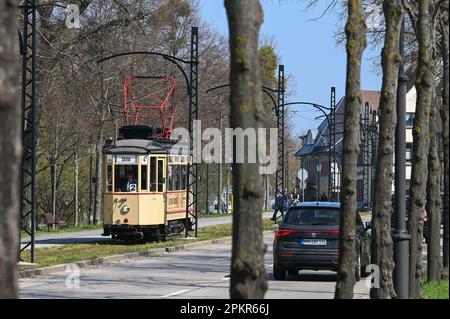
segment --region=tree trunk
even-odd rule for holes
[[[78,149],[78,145],[77,147],[78,139],[76,135],[75,139],[74,160],[74,183],[75,181],[74,189],[74,193],[75,201],[74,206],[75,212],[75,220],[74,225],[76,226],[78,225],[79,213],[79,168]]]
[[[444,181],[444,199],[443,222],[444,229],[443,250],[443,262],[444,272],[448,274],[449,260],[449,212],[450,208],[449,187],[449,151],[450,147],[449,138],[449,63],[449,47],[448,10],[445,14],[445,20],[441,25],[441,51],[443,62],[443,82],[442,101],[441,114],[443,138],[444,166],[444,171],[443,175]]]
[[[247,162],[248,156],[245,156],[245,163],[241,164],[233,163],[233,235],[230,292],[230,298],[263,298],[267,289],[267,276],[264,266],[264,256],[266,249],[262,234],[262,217],[260,212],[264,195],[262,179],[259,173],[259,159],[253,164]],[[258,51],[259,35],[260,27],[263,21],[263,14],[261,6],[258,0],[225,0],[229,26],[231,61],[230,81],[231,85],[230,104],[230,123],[232,128],[252,128],[256,129],[263,126],[264,119],[270,114],[270,110],[262,104]],[[248,152],[256,151],[256,144],[248,143]],[[233,149],[234,154],[245,150],[236,150],[235,143]]]
[[[416,77],[417,102],[413,130],[413,145],[412,170],[410,184],[410,201],[408,225],[411,236],[410,245],[410,298],[421,298],[422,278],[422,256],[423,224],[419,219],[421,212],[425,207],[427,178],[428,174],[427,169],[428,162],[427,157],[429,146],[429,122],[432,94],[432,87],[435,80],[435,76],[432,53],[432,23],[430,15],[430,1],[422,0],[419,3],[419,16],[417,24],[417,38],[419,46],[418,66]]]
[[[93,213],[94,215],[95,206],[95,202],[93,199],[93,188],[92,190],[93,182],[93,178],[92,174],[93,168],[93,156],[95,153],[95,149],[96,147],[94,143],[91,150],[91,146],[89,146],[89,157],[90,155],[89,164],[89,200],[88,221],[88,225],[92,225],[94,220]]]
[[[427,256],[427,280],[438,282],[441,280],[441,273],[442,267],[440,251],[441,210],[440,186],[441,164],[439,160],[437,134],[436,125],[430,125],[430,140],[428,158],[428,171],[427,194],[427,202],[426,209],[428,213]],[[433,88],[434,96],[430,114],[430,123],[437,123],[439,119],[438,112],[438,102]]]
[[[16,1],[7,0],[0,2],[0,116],[2,120],[0,127],[0,201],[2,205],[0,212],[0,299],[8,298],[17,298],[17,254],[19,247],[19,235],[18,231],[20,204],[20,169],[22,148],[21,137],[21,118],[20,97],[17,90],[18,76],[18,67],[17,63],[18,51],[16,17]]]
[[[217,165],[218,170],[217,172],[218,176],[218,180],[217,199],[217,213],[220,214],[222,213],[221,206],[222,208],[222,165],[220,160],[219,163]],[[222,110],[220,110],[219,113],[219,128],[221,136],[222,136]]]
[[[52,156],[51,170],[52,196],[52,209],[53,219],[56,223],[56,204],[57,198],[56,200],[57,194],[57,170],[58,148],[58,137],[59,131],[58,118],[56,118],[56,128],[54,134],[55,134],[54,147],[53,153]],[[54,223],[51,228],[55,229],[56,225]]]
[[[357,162],[359,150],[359,117],[362,105],[361,88],[360,77],[361,79],[361,63],[362,55],[366,46],[366,30],[365,17],[362,0],[356,0],[352,1],[348,1],[348,19],[345,30],[347,39],[346,49],[347,51],[347,63],[345,109],[344,132],[342,155],[341,202],[341,211],[339,245],[339,262],[335,294],[335,298],[340,299],[349,299],[353,298],[353,289],[356,281],[355,274],[356,263],[355,244],[356,213],[357,209],[356,200],[357,178]]]
[[[102,205],[101,207],[102,201],[102,159],[103,139],[104,137],[103,128],[100,128],[98,139],[95,150],[95,176],[94,199],[94,225],[96,225],[100,220]]]
[[[371,299],[389,299],[395,297],[393,282],[394,263],[393,258],[393,243],[391,233],[391,219],[393,210],[391,199],[391,192],[394,174],[393,170],[394,150],[394,141],[396,122],[396,109],[398,80],[401,57],[399,46],[401,27],[403,16],[403,8],[401,0],[384,0],[383,7],[386,24],[385,41],[382,56],[383,79],[379,109],[379,150],[377,156],[375,200],[375,205],[373,213],[372,246],[372,264],[379,265],[380,275],[380,287],[371,289]]]

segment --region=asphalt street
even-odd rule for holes
[[[80,244],[101,241],[111,240],[111,237],[107,237],[101,236],[103,229],[97,229],[95,230],[90,230],[74,232],[66,232],[56,233],[40,234],[36,235],[35,242],[36,248],[40,248],[72,244]],[[198,223],[199,228],[224,224],[228,224],[232,222],[232,216],[224,216],[226,217],[206,218],[199,218]],[[22,247],[30,240],[29,237],[21,238],[21,243]],[[271,218],[273,213],[271,212],[263,213],[263,218]]]
[[[119,262],[103,266],[83,268],[70,274],[66,273],[57,273],[45,278],[21,279],[19,283],[20,297],[25,298],[133,298],[177,298],[181,299],[198,298],[204,299],[217,298],[228,298],[229,275],[231,244],[213,244],[186,251],[169,253],[162,256]],[[285,281],[274,281],[272,273],[272,250],[273,234],[265,235],[265,241],[268,246],[268,251],[265,257],[265,266],[269,276],[269,289],[265,298],[274,299],[333,299],[336,277],[335,272],[323,271],[301,271],[298,277],[290,277]],[[355,298],[369,298],[369,292],[364,279],[355,285]]]

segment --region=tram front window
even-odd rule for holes
[[[137,192],[138,190],[137,186],[138,186],[138,165],[115,165],[115,192]]]

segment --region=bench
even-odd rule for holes
[[[66,222],[64,221],[55,221],[55,220],[52,213],[45,213],[44,215],[45,219],[48,229],[49,232],[50,230],[50,226],[52,226],[54,225],[59,228],[67,228],[68,226]]]

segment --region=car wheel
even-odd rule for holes
[[[355,275],[356,281],[360,281],[361,279],[361,253],[358,253],[357,258],[357,263],[355,269]]]
[[[273,275],[275,280],[285,280],[286,278],[286,269],[277,265],[274,265],[273,270]]]
[[[298,275],[298,270],[296,269],[288,269],[288,275],[290,276],[297,277]]]

